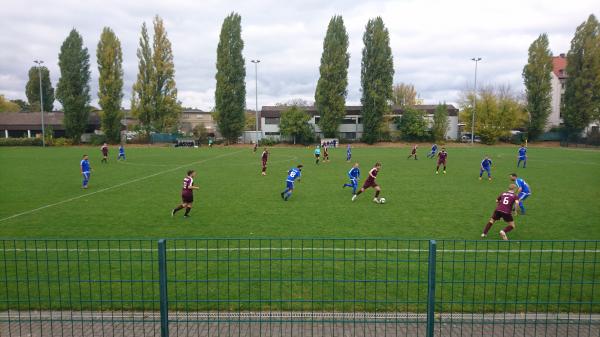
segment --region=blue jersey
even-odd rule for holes
[[[523,147],[522,146],[519,150],[519,157],[524,158],[526,156],[527,148]]]
[[[315,155],[320,155],[321,151],[320,148],[316,148],[314,152]]]
[[[360,170],[359,168],[355,168],[353,167],[348,173],[348,175],[351,180],[358,179],[359,179],[360,175]]]
[[[119,148],[119,154],[124,154],[124,148],[125,147],[121,146]]]
[[[288,175],[287,180],[289,182],[293,182],[298,178],[300,178],[301,174],[301,173],[300,169],[296,168],[293,168],[288,171]]]
[[[521,189],[522,192],[526,193],[530,193],[530,188],[528,184],[521,178],[518,178],[515,182],[517,186]]]
[[[351,147],[347,147],[347,154],[350,154],[351,152]]]
[[[492,164],[492,160],[487,158],[485,159],[481,162],[481,166],[484,168],[490,168]]]
[[[80,163],[81,171],[85,173],[86,172],[90,172],[90,165],[88,160],[84,159],[83,161],[82,159]]]
[[[437,145],[434,144],[431,149],[431,151],[432,153],[437,151]]]

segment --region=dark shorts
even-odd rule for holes
[[[446,165],[446,160],[438,160],[438,163],[436,164],[441,165]]]
[[[320,154],[315,154],[315,157],[318,158],[320,157]]]
[[[380,186],[374,181],[372,181],[366,180],[362,188],[366,190],[367,189],[372,187],[373,188]]]
[[[416,154],[416,150],[412,150],[411,154],[414,154],[412,155]]]
[[[497,211],[496,210],[492,216],[492,219],[496,221],[502,219],[506,222],[510,222],[514,221],[512,214],[508,214],[503,212]]]
[[[185,191],[183,192],[182,193],[182,202],[185,203],[193,203],[193,192],[189,191]]]

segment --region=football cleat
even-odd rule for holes
[[[351,200],[354,201],[356,200],[358,195],[356,194],[353,195]]]
[[[506,241],[507,239],[508,241],[508,238],[506,234],[502,229],[499,233],[502,239]]]

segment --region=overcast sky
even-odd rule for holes
[[[97,105],[97,86],[98,76],[95,52],[102,27],[109,26],[116,32],[122,44],[124,64],[124,106],[129,107],[131,88],[137,73],[136,51],[142,22],[150,24],[155,13],[163,17],[173,48],[179,97],[184,106],[211,109],[214,105],[216,48],[222,20],[233,10],[242,15],[242,36],[245,42],[244,54],[247,64],[247,106],[254,109],[254,66],[249,60],[257,58],[261,60],[258,69],[258,105],[268,105],[299,97],[313,102],[324,35],[331,15],[342,14],[349,36],[350,67],[347,104],[360,104],[360,62],[364,27],[369,18],[381,16],[390,32],[391,46],[394,58],[395,82],[413,83],[426,103],[456,102],[460,91],[473,84],[474,62],[469,60],[475,56],[483,57],[478,74],[480,84],[508,84],[516,91],[522,90],[521,70],[527,59],[527,47],[541,32],[549,35],[551,51],[556,55],[568,50],[575,28],[600,7],[597,0],[572,0],[558,4],[545,0],[465,1],[461,0],[417,1],[293,0],[266,0],[226,1],[206,0],[170,1],[55,0],[51,1],[3,0],[0,10],[0,93],[11,99],[25,99],[24,91],[28,70],[34,59],[42,59],[49,68],[54,88],[59,78],[58,57],[60,46],[72,27],[80,32],[89,51],[92,74],[92,104]]]

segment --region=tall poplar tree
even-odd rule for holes
[[[43,65],[39,71],[37,66],[34,66],[29,69],[28,76],[28,81],[26,85],[26,90],[25,90],[28,102],[33,112],[40,111],[40,91],[39,72],[41,72],[42,82],[42,91],[44,107],[44,111],[48,112],[53,111],[55,96],[54,89],[51,82],[48,68]]]
[[[565,126],[570,135],[578,135],[583,129],[587,127],[592,120],[600,118],[600,24],[594,15],[590,15],[588,19],[577,28],[575,35],[571,42],[571,47],[567,55],[567,64],[566,71],[567,77],[562,110],[562,115]]]
[[[394,70],[393,67],[393,58],[390,46],[389,33],[380,16],[368,21],[365,32],[363,36],[364,47],[362,52],[361,75],[362,99],[361,97],[363,124],[363,140],[368,143],[371,144],[379,140],[385,115],[390,111],[389,104],[392,98],[392,90]]]
[[[83,44],[83,40],[80,34],[73,28],[70,33],[63,43],[59,55],[60,78],[57,87],[57,97],[63,106],[64,114],[64,124],[67,135],[75,142],[79,142],[81,136],[85,131],[88,122],[90,107],[89,109],[90,96],[89,91],[90,71],[88,50]]]
[[[102,110],[101,123],[102,121],[102,128],[109,142],[116,143],[120,142],[121,114],[121,106],[123,95],[123,82],[122,53],[120,41],[115,34],[109,27],[105,27],[102,32],[97,48],[97,59],[99,74],[99,89],[98,94],[99,100],[99,104]]]
[[[217,49],[217,65],[215,99],[215,106],[218,128],[224,138],[229,142],[235,142],[242,133],[245,125],[245,107],[246,95],[245,78],[246,74],[245,65],[245,61],[242,54],[244,43],[241,36],[241,16],[236,13],[232,13],[224,19],[221,30],[219,43]]]
[[[133,86],[131,106],[132,114],[138,118],[142,127],[146,132],[150,131],[153,114],[152,96],[153,97],[152,81],[154,77],[154,70],[151,47],[146,24],[142,23],[141,36],[139,42],[139,46],[137,50],[138,64],[138,72],[136,81]]]
[[[542,34],[529,46],[529,54],[528,61],[523,70],[522,74],[526,91],[527,103],[527,108],[530,118],[528,126],[529,138],[533,140],[540,136],[544,131],[548,117],[551,112],[551,90],[552,54],[549,48],[549,42],[546,34]]]
[[[315,105],[320,117],[319,126],[323,132],[325,137],[336,137],[338,129],[345,115],[345,105],[347,93],[349,60],[350,56],[348,52],[348,36],[341,16],[334,16],[329,23],[326,35],[323,44],[323,52],[321,57],[320,74],[315,94]]]

